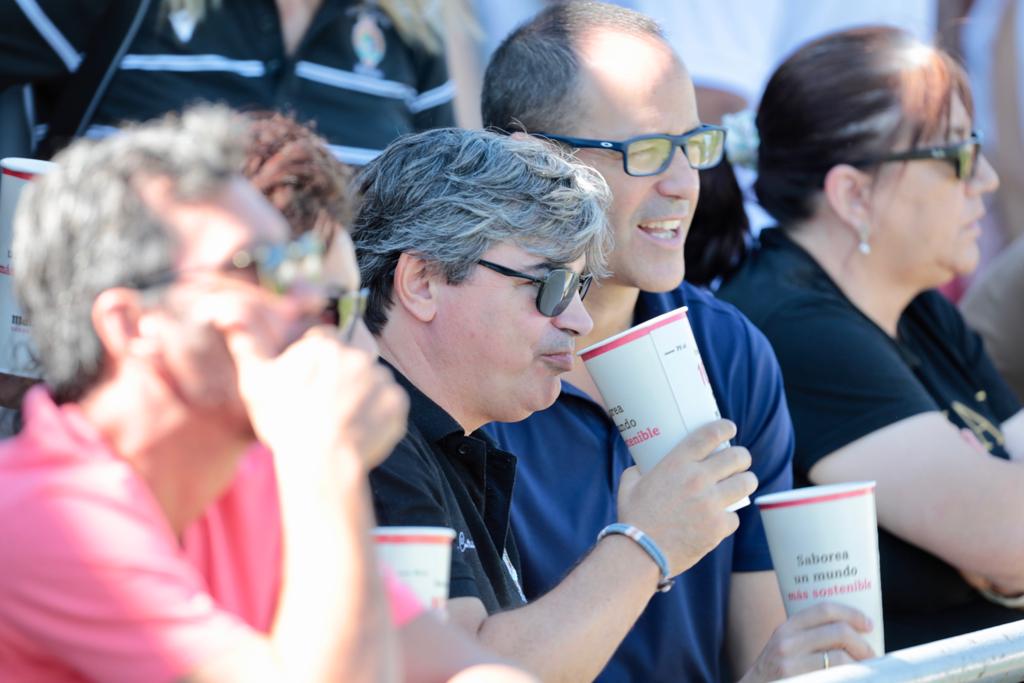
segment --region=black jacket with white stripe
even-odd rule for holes
[[[444,58],[405,44],[386,17],[351,0],[324,0],[294,54],[286,55],[275,0],[224,0],[197,23],[185,15],[168,15],[161,2],[153,2],[136,36],[115,65],[112,79],[85,132],[92,137],[107,134],[121,121],[148,119],[199,101],[222,102],[241,110],[284,110],[303,120],[313,120],[340,160],[359,165],[366,163],[399,134],[453,124],[453,85],[449,81]],[[98,21],[110,0],[7,0],[0,3],[0,88],[23,83],[33,83],[36,94],[36,120],[44,124],[66,78],[78,67],[93,31],[103,31]]]

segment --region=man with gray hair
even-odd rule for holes
[[[589,333],[593,324],[581,302],[594,275],[603,275],[610,241],[605,216],[609,190],[599,175],[544,143],[478,131],[439,129],[398,140],[364,170],[358,185],[365,199],[352,229],[364,282],[371,292],[365,321],[377,338],[381,355],[410,394],[410,429],[390,457],[370,474],[376,510],[381,524],[449,527],[455,530],[448,609],[451,619],[489,646],[550,681],[586,681],[595,677],[654,593],[671,588],[671,577],[692,565],[736,528],[736,516],[725,508],[754,489],[755,479],[747,472],[749,453],[733,447],[706,459],[714,447],[732,436],[732,425],[722,420],[696,432],[642,480],[634,470],[624,474],[619,491],[619,521],[560,584],[528,606],[522,593],[518,552],[508,520],[516,474],[516,456],[497,448],[479,428],[492,421],[517,421],[551,404],[560,390],[559,376],[572,367],[575,339]]]
[[[406,399],[371,354],[346,347],[320,322],[332,284],[358,275],[335,270],[315,241],[288,242],[285,220],[240,176],[244,123],[224,109],[202,109],[149,124],[96,143],[81,140],[58,157],[56,169],[27,189],[16,220],[17,290],[31,323],[45,384],[31,390],[24,403],[25,427],[17,437],[0,444],[0,678],[6,680],[391,681],[398,655],[367,532],[373,521],[365,472],[388,453],[403,431]],[[199,570],[182,546],[199,518],[222,496],[236,496],[236,481],[276,475],[281,518],[223,520],[225,537],[203,545],[214,573]],[[281,585],[269,634],[249,626],[251,571],[278,571]],[[259,567],[230,531],[252,523],[265,524],[266,534],[278,533],[284,548],[281,567]],[[274,453],[254,460],[256,437]]]

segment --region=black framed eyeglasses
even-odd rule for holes
[[[567,268],[554,268],[548,271],[544,277],[538,277],[497,264],[480,258],[478,264],[502,275],[519,278],[538,284],[539,288],[536,300],[536,307],[541,314],[548,317],[559,316],[570,304],[574,295],[578,292],[581,299],[585,298],[594,277],[589,274],[583,276]]]
[[[612,150],[622,153],[624,172],[632,176],[651,176],[664,172],[672,162],[676,148],[681,148],[692,169],[703,170],[718,165],[723,156],[726,131],[723,127],[707,124],[701,125],[680,135],[658,134],[641,135],[620,141],[580,138],[538,132],[533,135],[563,143],[576,148],[588,148]]]
[[[973,178],[977,169],[977,162],[983,138],[981,131],[972,131],[971,135],[965,140],[947,145],[915,149],[849,162],[850,165],[857,166],[870,165],[887,162],[919,160],[925,159],[947,161],[953,165],[958,180],[968,180]]]

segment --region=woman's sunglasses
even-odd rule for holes
[[[887,162],[919,160],[926,159],[948,161],[953,165],[958,180],[969,180],[973,178],[977,168],[977,161],[982,141],[982,133],[974,130],[969,137],[962,141],[948,145],[914,149],[851,162],[850,165],[857,166],[870,165]]]
[[[593,279],[592,275],[581,275],[566,268],[555,268],[550,270],[541,278],[506,267],[480,258],[478,264],[505,276],[520,278],[538,284],[539,288],[536,300],[536,308],[543,316],[552,317],[559,315],[568,307],[577,291],[581,299],[585,297]]]

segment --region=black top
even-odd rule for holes
[[[196,24],[183,15],[168,15],[162,2],[155,0],[134,41],[119,60],[108,90],[96,110],[88,135],[102,135],[123,120],[145,120],[199,101],[223,102],[241,110],[275,109],[293,112],[301,120],[313,119],[337,156],[348,163],[365,164],[398,135],[434,127],[453,125],[453,90],[443,57],[405,43],[386,16],[353,0],[324,0],[294,54],[285,54],[278,11],[275,0],[225,0],[219,5],[209,4],[205,18]],[[44,122],[68,74],[76,69],[93,32],[104,29],[97,23],[110,0],[40,0],[31,4],[37,11],[27,12],[14,2],[0,3],[0,87],[29,82],[36,84],[38,118]]]
[[[817,461],[861,437],[915,414],[938,411],[995,457],[1009,458],[999,426],[1018,411],[1021,405],[993,367],[977,334],[967,328],[955,307],[936,291],[927,291],[914,299],[900,318],[894,340],[852,304],[814,259],[778,229],[762,231],[760,248],[754,251],[739,272],[720,289],[720,297],[735,304],[766,334],[778,355],[796,435],[794,470],[796,485],[808,485],[807,473]],[[989,603],[963,581],[956,569],[936,557],[881,530],[879,535],[886,641],[889,650],[925,642],[1018,619],[1024,614]]]
[[[478,597],[489,614],[526,604],[520,585],[520,560],[510,529],[510,508],[516,470],[516,457],[499,449],[483,431],[477,431],[467,436],[455,420],[396,370],[395,377],[410,395],[410,410],[408,432],[387,460],[369,474],[378,523],[387,526],[444,526],[456,530],[452,553],[450,597]]]

